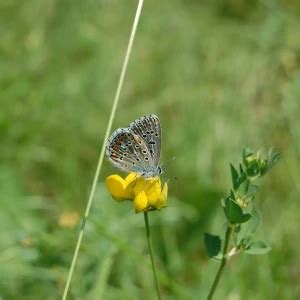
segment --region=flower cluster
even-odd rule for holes
[[[168,186],[166,182],[163,187],[159,178],[159,177],[148,178],[146,179],[136,173],[131,173],[124,179],[120,176],[115,174],[111,175],[106,178],[106,184],[109,191],[115,200],[120,202],[122,201],[129,200],[133,201],[136,213],[149,211],[152,210],[159,210],[166,206],[167,197],[168,191]]]

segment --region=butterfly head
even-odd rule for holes
[[[158,175],[160,175],[164,172],[163,171],[162,167],[158,166]]]
[[[163,172],[163,171],[162,167],[158,166],[154,168],[153,169],[142,172],[141,175],[142,176],[145,178],[159,177]]]

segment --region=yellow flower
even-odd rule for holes
[[[120,201],[129,200],[133,200],[135,210],[138,214],[138,212],[160,209],[166,206],[167,196],[168,192],[168,188],[167,183],[165,183],[162,190],[161,182],[159,177],[149,178],[145,179],[145,178],[135,173],[131,173],[124,179],[118,175],[111,175],[107,177],[106,182],[107,187],[109,191],[112,195],[115,200]]]
[[[115,200],[120,201],[129,200],[133,198],[134,197],[133,190],[133,186],[136,180],[136,175],[135,173],[131,173],[124,179],[118,175],[111,175],[106,178],[106,184],[108,189],[114,198]]]

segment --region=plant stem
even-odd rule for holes
[[[215,292],[218,284],[222,275],[223,271],[228,259],[227,254],[231,235],[233,228],[231,224],[229,224],[226,231],[225,238],[225,242],[224,247],[222,253],[222,258],[220,266],[215,278],[212,286],[208,295],[207,300],[211,300],[212,299]]]
[[[121,92],[131,52],[140,17],[143,5],[143,0],[139,0],[137,7],[135,16],[129,40],[119,80],[108,123],[97,165],[96,170],[93,181],[88,200],[83,220],[78,237],[69,271],[62,298],[62,300],[66,300],[67,298],[76,263],[78,258],[79,252],[83,237],[85,228],[85,225],[88,218],[95,193],[97,184],[105,154],[105,148],[106,142],[109,136],[116,111],[118,105]]]
[[[154,259],[152,244],[151,239],[149,222],[148,217],[148,213],[146,212],[144,212],[145,227],[146,231],[146,236],[147,238],[149,251],[151,259],[153,273],[156,289],[158,299],[160,300],[162,299],[161,297],[159,285]]]

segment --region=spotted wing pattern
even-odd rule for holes
[[[132,122],[129,127],[129,130],[133,133],[139,136],[144,140],[147,147],[151,155],[152,167],[158,167],[159,162],[160,158],[161,146],[161,128],[159,118],[155,114],[151,114],[142,117]]]
[[[108,140],[106,146],[106,153],[111,162],[117,167],[127,172],[136,172],[141,174],[145,174],[150,169],[153,164],[152,157],[148,148],[145,141],[139,135],[134,133],[128,128],[119,128],[114,132]]]

